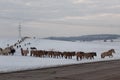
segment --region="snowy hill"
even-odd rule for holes
[[[110,34],[99,34],[97,35],[89,35],[77,36],[73,37],[75,36],[71,37],[49,37],[45,39],[57,40],[68,41],[90,41],[103,40],[112,40],[120,38],[120,35]]]
[[[44,39],[40,39],[38,38],[34,39],[30,38],[32,39],[26,39],[23,43],[22,41],[21,45],[23,49],[29,48],[30,51],[30,47],[35,47],[39,50],[47,50],[62,51],[60,52],[67,51],[76,51],[93,52],[97,52],[97,57],[94,57],[96,58],[91,60],[89,59],[85,59],[78,61],[77,62],[76,57],[73,57],[73,59],[58,58],[51,58],[47,57],[43,58],[37,57],[33,57],[29,55],[27,56],[21,56],[20,48],[16,48],[16,52],[14,56],[6,56],[0,55],[0,73],[10,72],[15,71],[28,70],[32,69],[36,69],[50,67],[65,65],[74,64],[84,63],[91,62],[100,61],[109,60],[120,59],[120,42],[103,42],[99,41],[95,42],[76,42],[62,41],[50,40]],[[111,58],[107,57],[105,59],[101,59],[100,55],[101,53],[110,49],[113,49],[111,48],[115,49],[116,53],[112,55],[115,57]],[[5,40],[7,41],[1,39],[0,41],[0,47],[5,47],[6,44],[12,44],[17,41],[17,39],[13,39]],[[31,44],[28,44],[29,43]]]

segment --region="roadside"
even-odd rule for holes
[[[20,72],[8,73],[4,74],[0,74],[0,80],[120,80],[120,60],[114,60],[112,61],[96,62],[92,63],[88,63],[82,64],[72,65],[59,67],[49,68],[37,70],[25,71]]]

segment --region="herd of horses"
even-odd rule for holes
[[[21,46],[17,46],[24,41],[24,40],[28,38],[26,37],[18,41],[13,45],[9,46],[5,48],[4,49],[0,48],[0,55],[14,55],[15,51],[16,52],[15,48],[13,47],[18,47],[16,49],[19,49],[20,47],[22,57],[23,56],[27,56],[30,52],[30,56],[37,57],[43,57],[56,58],[60,58],[71,59],[75,56],[76,56],[76,60],[78,61],[84,59],[95,59],[93,58],[97,56],[97,53],[95,52],[84,52],[78,51],[80,52],[73,52],[75,51],[71,52],[67,51],[63,52],[51,50],[50,51],[42,50],[37,50],[37,48],[35,47],[31,47],[29,51],[28,47],[27,49],[23,49]],[[106,56],[110,57],[113,57],[113,53],[115,53],[115,50],[113,49],[111,49],[105,52],[101,53],[101,58],[105,58]],[[29,44],[30,46],[30,43]]]
[[[22,56],[26,56],[30,53],[30,56],[37,57],[43,57],[56,58],[60,58],[71,59],[75,56],[76,56],[76,60],[78,61],[84,59],[95,59],[93,58],[97,56],[97,53],[95,52],[80,52],[82,51],[78,52],[72,52],[64,51],[66,52],[55,51],[51,50],[51,51],[42,50],[38,50],[34,47],[31,47],[29,52],[29,50],[28,48],[26,49],[24,49],[20,47],[21,53]],[[0,55],[14,55],[14,54],[16,51],[14,47],[15,46],[11,46],[9,47],[3,48],[5,49],[0,48]],[[113,53],[115,53],[115,50],[113,49],[111,49],[105,52],[101,53],[101,58],[105,58],[106,56],[111,57],[113,57]]]
[[[21,55],[23,56],[27,56],[30,52],[30,56],[37,57],[44,57],[55,58],[59,58],[72,59],[75,55],[76,57],[77,62],[78,60],[87,59],[94,59],[95,56],[96,58],[97,54],[96,52],[72,52],[64,51],[66,52],[55,51],[51,51],[53,50],[49,51],[43,50],[31,49],[29,52],[28,48],[26,49],[21,48]],[[7,47],[4,49],[0,48],[0,55],[14,55],[14,54],[16,51],[14,47],[12,46],[8,47]],[[106,56],[111,57],[113,57],[113,53],[115,53],[115,50],[113,49],[111,49],[105,52],[101,53],[101,58],[105,58]]]
[[[60,58],[71,59],[75,56],[76,56],[76,60],[78,61],[84,59],[95,59],[93,58],[97,56],[97,53],[95,52],[86,52],[88,53],[84,52],[67,52],[53,51],[39,50],[35,49],[31,49],[30,54],[30,56],[38,57],[42,57],[45,58],[43,57],[56,58]],[[115,50],[113,49],[111,49],[105,52],[101,53],[101,58],[105,58],[106,56],[113,57],[113,53],[115,53]],[[29,52],[28,48],[25,50],[24,51],[22,47],[21,49],[21,54],[22,56],[26,56],[30,53]]]
[[[72,59],[74,55],[75,57],[76,55],[76,60],[79,61],[77,60],[88,59],[95,59],[93,58],[98,55],[97,54],[96,52],[69,52],[65,51],[67,52],[54,51],[50,50],[52,51],[40,50],[35,49],[37,48],[31,48],[31,51],[28,50],[28,47],[26,50],[22,48],[21,49],[21,55],[23,56],[27,56],[30,52],[30,56],[39,57],[44,57],[55,58],[59,58]],[[14,54],[16,51],[14,47],[12,46],[8,47],[7,47],[4,49],[0,48],[0,55],[14,55]],[[111,49],[105,52],[101,53],[101,58],[105,58],[106,56],[113,57],[113,53],[115,53],[115,50],[113,49]]]

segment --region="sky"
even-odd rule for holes
[[[17,37],[18,35],[18,27],[20,23],[22,28],[21,30],[22,36],[36,36],[41,37],[60,36],[76,36],[92,34],[120,34],[120,0],[0,0],[0,37]]]

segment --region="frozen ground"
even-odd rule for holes
[[[13,56],[1,56],[0,54],[0,73],[10,72],[15,71],[27,70],[34,69],[44,68],[58,66],[73,64],[75,64],[91,62],[99,61],[108,60],[120,59],[120,43],[118,39],[116,42],[104,42],[100,41],[90,42],[75,42],[59,41],[52,40],[38,39],[30,39],[25,41],[21,44],[24,49],[32,47],[35,47],[40,50],[47,50],[62,51],[60,52],[67,51],[77,51],[75,52],[79,51],[90,52],[92,51],[97,52],[97,56],[94,60],[84,59],[80,61],[77,61],[75,56],[74,58],[73,56],[73,59],[64,59],[58,58],[60,59],[52,58],[41,58],[33,57],[29,56],[29,55],[25,57],[21,56],[20,51],[20,49],[17,49],[15,55]],[[106,57],[105,59],[101,59],[100,56],[101,53],[110,49],[113,48],[115,49],[116,53],[115,53],[113,58],[110,58]],[[12,44],[16,42],[18,40],[16,39],[1,39],[0,42],[0,47],[2,47],[2,48],[7,46],[7,44]],[[24,45],[30,42],[32,44],[28,45]]]

